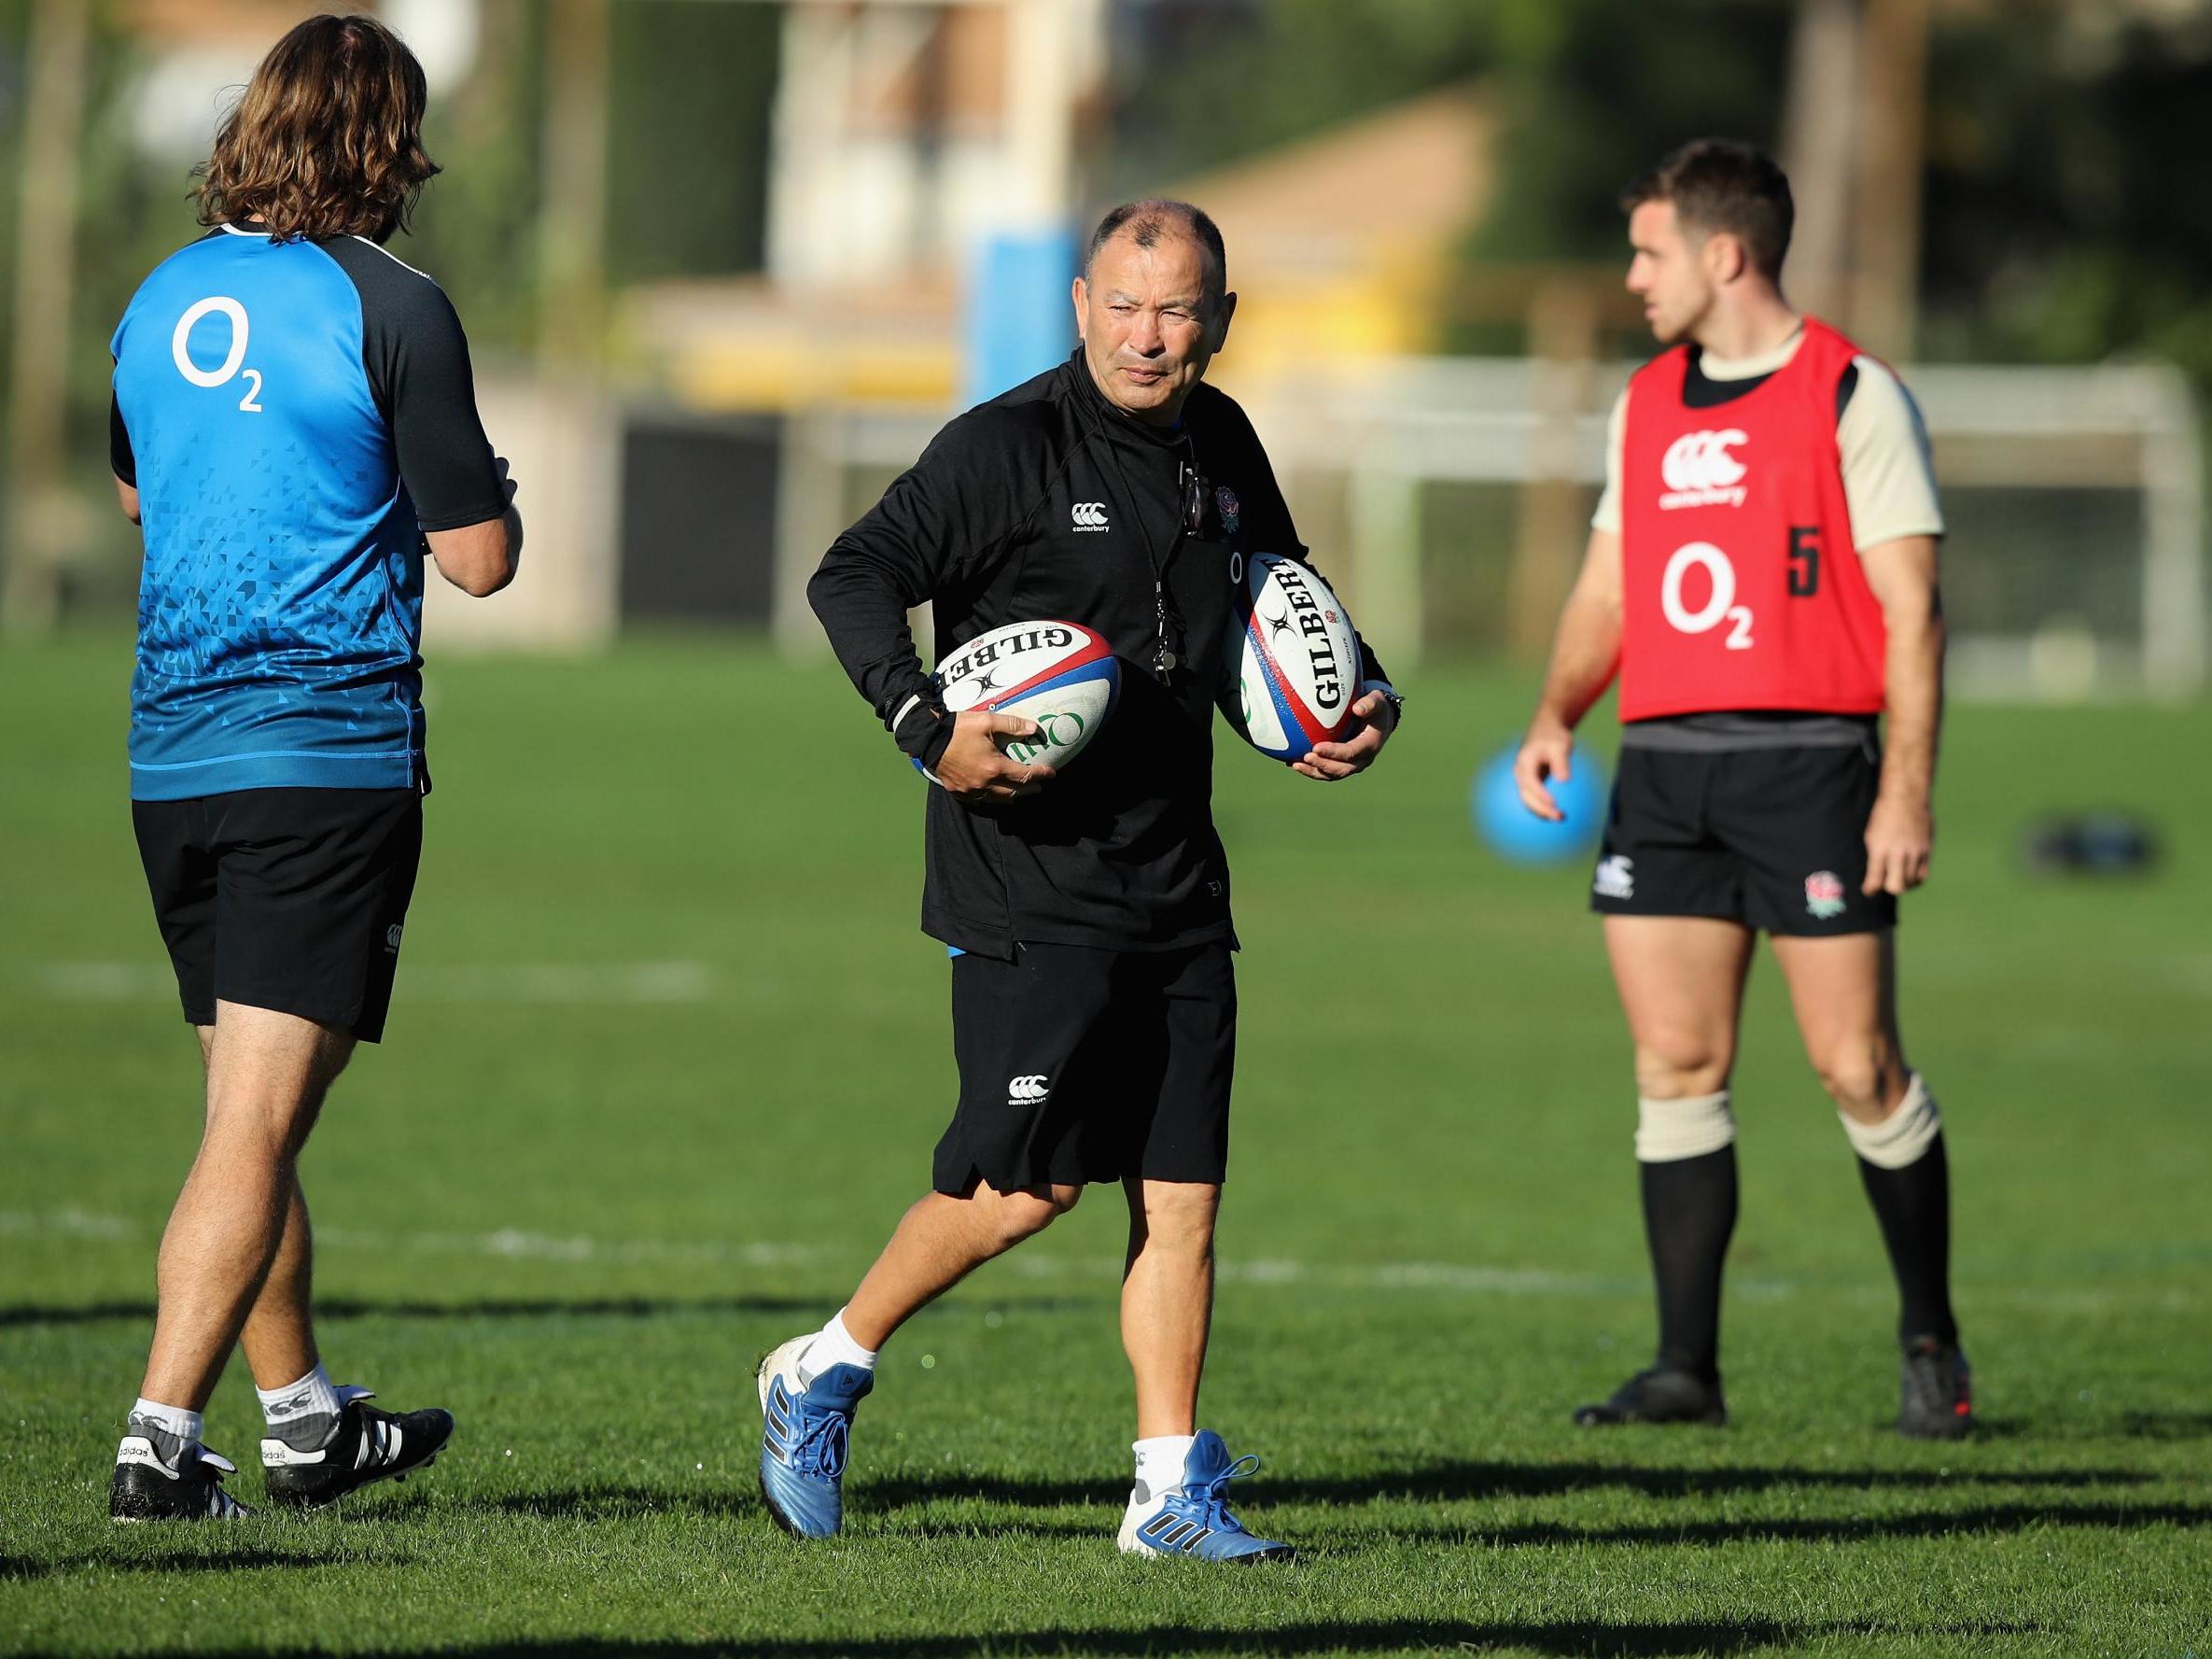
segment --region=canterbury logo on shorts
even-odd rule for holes
[[[1009,1104],[1034,1102],[1043,1100],[1050,1093],[1050,1082],[1045,1075],[1030,1075],[1011,1078],[1008,1087]]]

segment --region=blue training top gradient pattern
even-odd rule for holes
[[[224,227],[165,260],[135,292],[113,338],[115,396],[135,461],[145,547],[130,747],[133,799],[178,799],[259,787],[413,787],[425,750],[418,654],[423,579],[416,513],[401,483],[393,440],[364,368],[362,300],[354,281],[322,246]]]

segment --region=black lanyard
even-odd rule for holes
[[[1169,641],[1166,576],[1168,568],[1187,535],[1202,530],[1207,484],[1193,459],[1178,458],[1179,524],[1163,555],[1150,532],[1141,497],[1131,483],[1122,457],[1117,451],[1113,458],[1130,504],[1155,581],[1155,638],[1152,672],[1162,684],[1170,684],[1181,659]]]

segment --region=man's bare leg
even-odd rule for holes
[[[1041,1230],[1077,1203],[1083,1188],[1071,1185],[1002,1193],[980,1183],[972,1196],[959,1197],[931,1191],[910,1208],[841,1315],[844,1327],[860,1347],[876,1351],[916,1313],[987,1262]]]
[[[1819,938],[1775,935],[1771,945],[1788,986],[1799,1029],[1811,1062],[1838,1109],[1847,1119],[1870,1127],[1883,1122],[1898,1108],[1907,1091],[1909,1075],[1897,1023],[1893,932],[1883,931]]]
[[[1135,1381],[1138,1439],[1195,1434],[1197,1399],[1208,1342],[1214,1287],[1214,1230],[1222,1188],[1213,1185],[1128,1179],[1125,1184],[1131,1223],[1121,1302],[1121,1334]]]
[[[291,1015],[221,1001],[212,1036],[206,1043],[206,1113],[201,1146],[165,1230],[159,1258],[159,1310],[152,1349],[141,1392],[145,1399],[196,1413],[202,1410],[260,1296],[287,1231],[287,1218],[297,1197],[296,1160],[329,1083],[343,1070],[354,1045],[350,1034]],[[301,1264],[305,1257],[304,1211],[301,1207]]]
[[[258,1389],[272,1389],[303,1375],[320,1363],[311,1326],[312,1236],[304,1198],[295,1172],[278,1249],[249,1315],[241,1340]],[[203,1063],[203,1082],[211,1064],[216,1027],[195,1026]],[[308,1104],[309,1121],[318,1117],[333,1073]]]
[[[241,1344],[258,1390],[279,1389],[313,1372],[321,1363],[312,1324],[312,1230],[302,1189],[295,1171],[290,1184],[279,1244],[241,1334]]]
[[[1214,1240],[1221,1193],[1219,1185],[1133,1179],[1124,1181],[1131,1224],[1121,1305],[1122,1335],[1136,1385],[1138,1434],[1131,1492],[1116,1539],[1124,1554],[1252,1561],[1294,1561],[1295,1548],[1251,1534],[1227,1506],[1227,1482],[1251,1465],[1232,1460],[1219,1434],[1197,1430],[1197,1401],[1209,1339],[1215,1282]]]
[[[276,1301],[305,1296],[307,1235],[296,1181],[296,1160],[329,1081],[343,1068],[354,1044],[351,1035],[288,1015],[218,1000],[215,1026],[199,1030],[205,1078],[205,1111],[201,1146],[164,1232],[158,1264],[159,1301],[154,1340],[139,1399],[133,1407],[110,1485],[109,1512],[116,1520],[225,1520],[248,1512],[221,1487],[231,1463],[200,1447],[202,1412],[234,1344],[267,1289],[273,1264],[285,1255],[292,1210],[300,1209],[296,1247]],[[302,1319],[287,1319],[289,1348],[313,1344]]]
[[[822,1539],[839,1532],[848,1430],[857,1404],[871,1390],[877,1351],[906,1320],[976,1268],[1046,1227],[1076,1203],[1083,1188],[1072,1184],[1002,1193],[980,1182],[967,1197],[931,1192],[911,1207],[846,1306],[822,1329],[782,1343],[763,1359],[757,1379],[764,1423],[760,1481],[771,1517],[793,1536]]]
[[[1786,977],[1808,1057],[1833,1102],[1855,1152],[1863,1185],[1879,1221],[1900,1296],[1899,1337],[1907,1351],[1901,1428],[1908,1435],[1950,1438],[1963,1431],[1972,1413],[1948,1283],[1950,1205],[1947,1157],[1939,1110],[1925,1083],[1907,1063],[1897,1025],[1894,933],[1883,931],[1826,938],[1775,938],[1775,953]]]
[[[241,1342],[258,1392],[293,1391],[320,1368],[320,1359],[312,1327],[312,1232],[302,1190],[295,1169],[279,1246],[242,1331]],[[330,1406],[329,1399],[315,1399],[299,1407],[304,1430],[318,1431],[327,1419],[315,1413]],[[308,1122],[317,1120],[334,1075],[324,1079],[304,1109]],[[196,1027],[205,1072],[211,1064],[215,1026]],[[264,1399],[264,1409],[273,1416],[276,1409]]]
[[[1739,922],[1707,918],[1608,916],[1603,923],[1607,948],[1633,1044],[1639,1104],[1636,1146],[1642,1202],[1657,1291],[1659,1329],[1655,1373],[1631,1378],[1610,1400],[1578,1410],[1575,1420],[1589,1426],[1638,1421],[1722,1420],[1717,1353],[1722,1272],[1738,1209],[1733,1120],[1729,1093],[1743,991],[1752,955],[1755,935]]]

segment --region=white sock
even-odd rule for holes
[[[1135,1480],[1130,1501],[1139,1505],[1149,1503],[1165,1492],[1179,1488],[1183,1484],[1187,1459],[1196,1435],[1171,1435],[1134,1441]]]
[[[126,1427],[131,1433],[151,1428],[156,1450],[166,1458],[173,1458],[186,1447],[200,1443],[203,1427],[203,1413],[160,1403],[141,1397],[133,1407]]]
[[[287,1438],[286,1431],[315,1419],[334,1419],[341,1411],[333,1385],[320,1362],[311,1371],[299,1380],[274,1390],[256,1389],[269,1428],[279,1438]]]
[[[800,1355],[799,1369],[802,1378],[809,1383],[833,1366],[842,1364],[854,1366],[872,1372],[877,1363],[878,1351],[862,1348],[845,1327],[842,1308]]]

